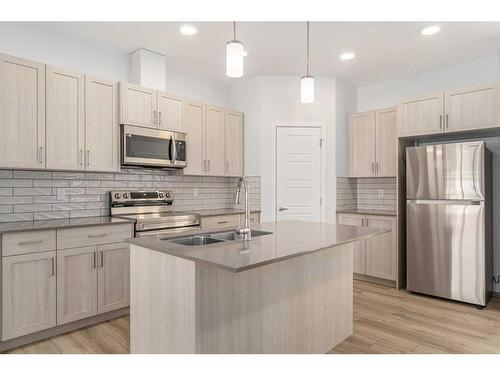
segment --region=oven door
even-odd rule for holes
[[[179,145],[176,141],[176,133],[168,131],[147,128],[127,125],[122,125],[121,132],[122,165],[127,166],[146,166],[170,168],[181,168],[185,166],[185,163],[176,163]]]
[[[136,237],[155,236],[169,236],[179,234],[181,234],[185,232],[190,232],[198,230],[201,230],[201,226],[188,226],[190,227],[186,227],[172,228],[159,230],[141,231],[143,232],[137,231],[136,233]]]

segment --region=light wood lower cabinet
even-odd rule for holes
[[[355,273],[362,275],[366,275],[392,281],[397,281],[397,263],[398,259],[397,246],[397,218],[392,216],[368,215],[357,214],[337,213],[337,219],[339,224],[363,226],[385,229],[390,229],[390,232],[371,237],[356,243],[354,249],[353,267]]]
[[[259,224],[260,222],[260,213],[258,212],[254,212],[250,214],[250,225],[255,224]],[[240,226],[245,224],[245,214],[241,214],[240,217]]]
[[[381,229],[390,229],[392,232],[385,233],[372,237],[366,239],[366,273],[367,275],[390,280],[396,280],[397,276],[397,244],[396,235],[397,231],[396,224],[396,220],[394,217],[378,216],[366,216],[366,226]]]
[[[115,243],[113,244],[99,245],[98,249],[99,251],[98,284],[98,313],[102,313],[118,309],[129,305],[129,270],[130,266],[129,259],[129,248],[128,244],[122,243]]]
[[[201,226],[203,230],[208,229],[213,229],[226,228],[230,227],[235,228],[240,225],[240,214],[231,214],[229,215],[222,215],[202,217],[201,222]]]
[[[122,308],[129,306],[129,247],[123,240],[133,236],[132,224],[109,225],[14,233],[2,235],[2,293],[1,297],[2,315],[2,332],[1,341],[9,340],[14,338]],[[86,238],[87,246],[77,246]],[[29,245],[18,245],[23,238]],[[30,250],[30,254],[12,255]],[[72,242],[63,240],[71,237],[76,240]],[[119,242],[105,243],[111,239]],[[54,251],[42,251],[52,247]],[[101,234],[107,232],[107,237]],[[66,245],[70,248],[60,248]]]
[[[364,274],[366,273],[366,265],[365,258],[366,260],[365,243],[367,241],[358,241],[353,244],[353,273]],[[338,219],[339,223],[342,224],[360,226],[364,226],[364,215],[359,215],[339,214]]]
[[[56,251],[12,256],[2,258],[2,337],[3,341],[49,328],[54,327],[56,323]]]
[[[97,288],[98,284],[97,271],[97,246],[85,247],[58,251],[57,256],[57,324],[60,325],[92,316],[97,314]]]

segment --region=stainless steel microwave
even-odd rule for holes
[[[122,166],[139,166],[150,167],[173,168],[183,168],[187,166],[186,155],[186,134],[178,132],[127,125],[121,125],[121,162]]]

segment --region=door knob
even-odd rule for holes
[[[285,207],[284,207],[279,207],[278,210],[281,211],[285,211],[289,209]]]

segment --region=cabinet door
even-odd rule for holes
[[[85,133],[84,124],[84,74],[70,72],[57,68],[47,66],[46,71],[46,129],[47,161],[46,166],[50,169],[84,170],[84,137]]]
[[[162,129],[178,131],[185,132],[183,121],[183,99],[176,97],[160,92],[158,92],[157,100],[158,112],[158,127]]]
[[[445,126],[445,131],[449,131],[468,130],[495,127],[500,126],[499,117],[500,105],[499,94],[497,85],[476,87],[463,90],[449,91],[445,93],[445,107],[446,111]]]
[[[372,237],[366,239],[366,274],[372,276],[390,280],[396,280],[397,255],[396,226],[396,220],[394,217],[372,216],[367,216],[368,227],[387,229],[391,229],[391,232],[385,233]]]
[[[409,100],[404,100],[399,103],[399,135],[420,135],[438,133],[443,132],[443,114],[444,110],[443,97],[443,93],[441,92],[435,94]]]
[[[0,139],[2,143],[0,149],[0,167],[7,168],[31,168],[36,169],[45,168],[45,65],[5,55],[0,55]]]
[[[225,129],[225,112],[223,109],[215,107],[207,106],[206,140],[207,175],[223,176],[225,169],[225,149],[224,145]]]
[[[364,274],[366,273],[365,256],[365,240],[361,240],[353,243],[353,273]],[[339,224],[352,225],[359,226],[363,226],[365,218],[364,215],[344,214],[338,214],[338,220]]]
[[[397,151],[396,147],[397,143],[397,126],[396,107],[384,110],[380,110],[376,112],[376,153],[377,157],[376,172],[377,176],[385,177],[396,176],[397,163]]]
[[[376,155],[375,150],[375,137],[376,133],[375,120],[375,112],[366,112],[362,113],[354,114],[350,116],[349,131],[349,175],[355,177],[360,177],[375,176],[375,159]]]
[[[94,77],[86,76],[85,81],[85,122],[86,170],[93,171],[117,171],[119,167],[119,140],[118,109],[118,86],[116,82],[99,79]]]
[[[129,306],[129,248],[128,244],[122,243],[112,243],[114,244],[98,245],[99,257],[98,280],[98,314]]]
[[[63,250],[59,250],[57,254],[57,324],[60,325],[92,316],[97,315],[97,246]]]
[[[243,118],[243,114],[238,112],[231,112],[227,111],[225,115],[225,175],[230,176],[242,176],[244,171],[244,137]]]
[[[120,124],[124,124],[151,127],[157,127],[157,114],[156,110],[157,106],[157,93],[155,90],[139,86],[124,82],[120,82]]]
[[[185,101],[184,106],[184,121],[187,133],[187,166],[184,170],[184,175],[204,175],[206,167],[205,135],[206,129],[206,106],[203,104]]]
[[[6,257],[2,257],[2,340],[6,340],[56,326],[56,251]]]

